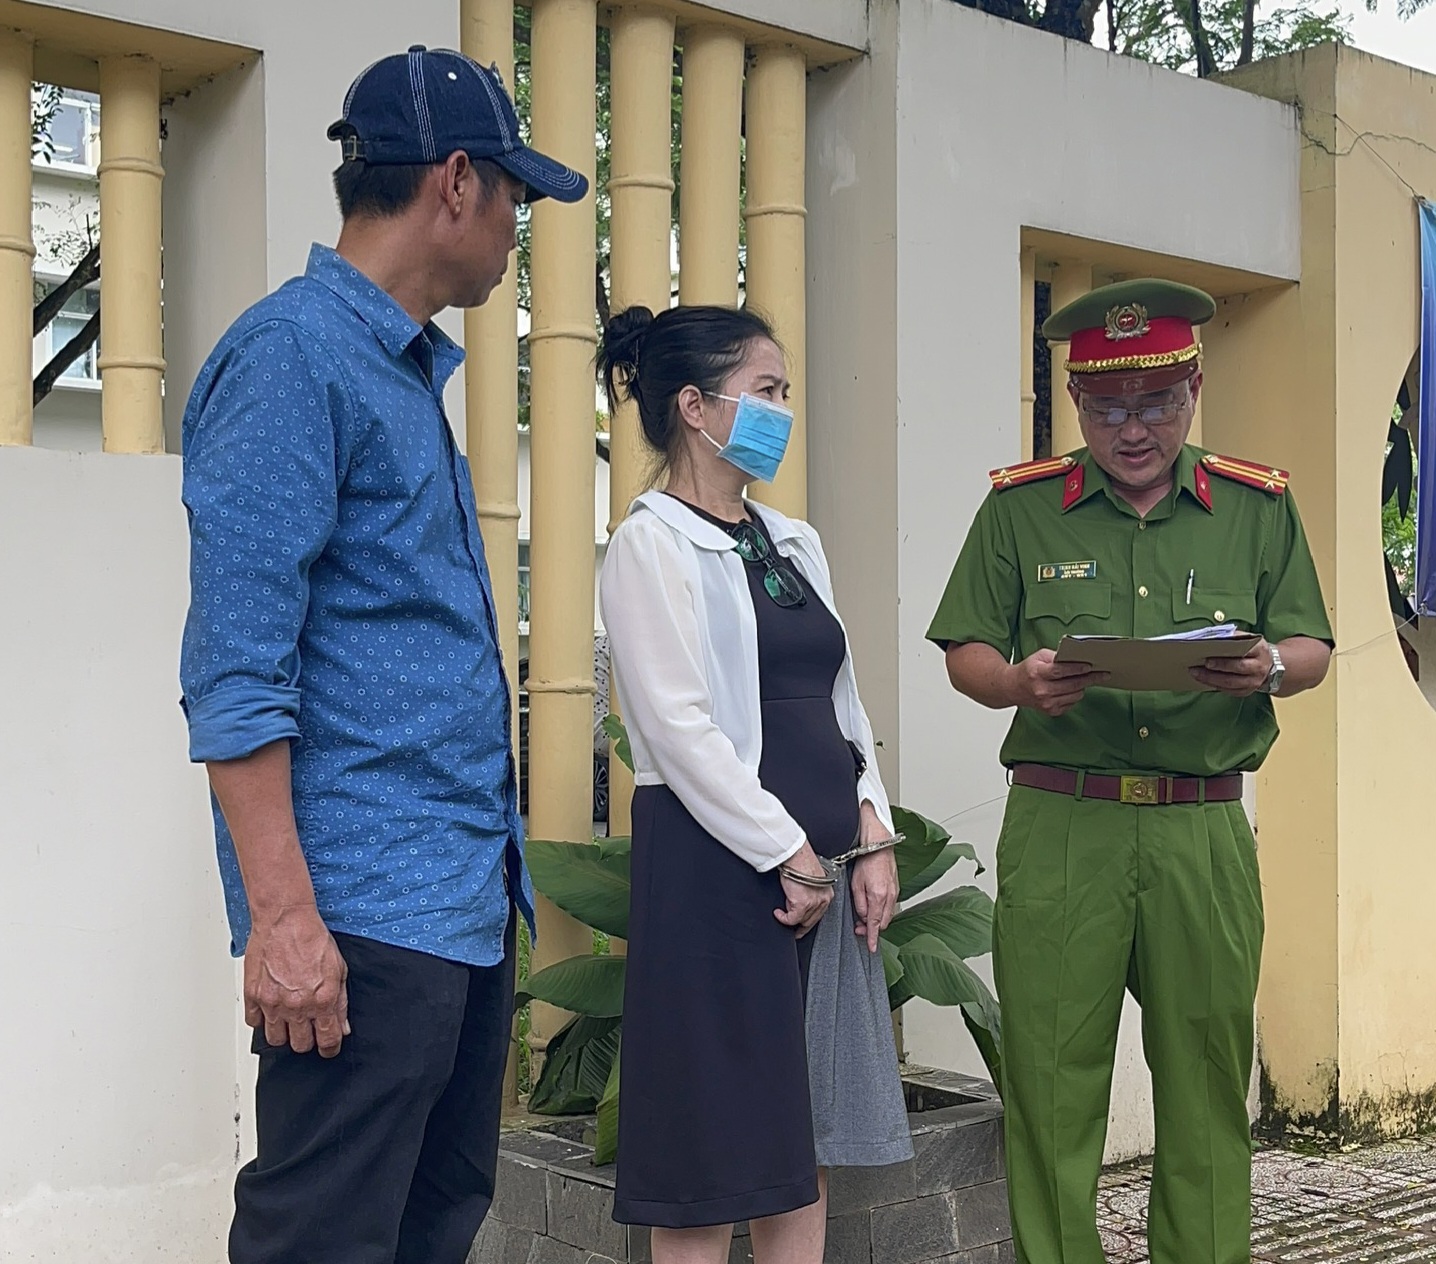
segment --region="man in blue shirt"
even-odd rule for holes
[[[306,271],[242,315],[198,376],[184,419],[184,499],[190,518],[192,596],[180,663],[192,758],[209,766],[221,871],[236,955],[243,953],[245,1018],[256,1031],[258,1157],[239,1172],[230,1247],[232,1264],[462,1264],[491,1201],[514,976],[515,909],[533,924],[512,760],[510,704],[470,476],[443,411],[442,392],[463,354],[431,321],[441,309],[481,305],[500,281],[515,245],[516,206],[543,195],[573,203],[588,191],[584,177],[525,147],[502,80],[459,53],[419,48],[379,61],[356,80],[329,135],[344,147],[334,182],[344,220],[337,250],[314,246]]]

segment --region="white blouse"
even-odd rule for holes
[[[762,741],[756,617],[743,562],[730,535],[666,493],[649,492],[639,497],[610,540],[600,582],[600,599],[620,705],[628,728],[637,785],[667,785],[704,829],[761,873],[795,855],[806,839],[800,826],[758,780]],[[862,750],[868,765],[855,787],[858,800],[870,802],[883,824],[892,829],[890,806],[878,772],[871,726],[858,696],[850,648],[834,684],[833,699],[840,732]],[[836,617],[830,571],[816,531],[765,506],[748,503],[749,512],[761,517],[780,553],[794,561],[809,585]]]

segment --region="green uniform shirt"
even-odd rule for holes
[[[979,510],[927,634],[938,646],[982,641],[1016,662],[1043,648],[1055,648],[1066,633],[1150,637],[1230,621],[1275,643],[1298,634],[1331,642],[1331,630],[1313,562],[1293,498],[1209,474],[1210,510],[1198,498],[1197,465],[1203,451],[1187,445],[1177,460],[1173,490],[1143,518],[1111,491],[1107,475],[1084,449],[1073,455],[1084,468],[1081,498],[1063,510],[1065,477],[1039,480],[992,492]],[[1053,717],[1019,707],[1000,754],[1005,766],[1028,762],[1106,773],[1133,771],[1202,776],[1257,769],[1279,732],[1271,699],[1262,693],[1241,700],[1218,692],[1130,692],[1094,687],[1062,717]]]

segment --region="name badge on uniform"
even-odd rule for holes
[[[1037,579],[1039,583],[1048,581],[1097,578],[1097,564],[1095,560],[1055,563],[1042,563],[1038,565]]]

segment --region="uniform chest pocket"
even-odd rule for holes
[[[1112,594],[1110,582],[1082,579],[1054,581],[1039,584],[1027,590],[1024,603],[1024,618],[1030,621],[1053,619],[1064,625],[1086,620],[1105,621],[1111,616]]]
[[[1189,604],[1184,583],[1173,592],[1172,603],[1173,623],[1181,630],[1202,626],[1233,623],[1246,630],[1254,630],[1257,616],[1255,593],[1194,587]]]

